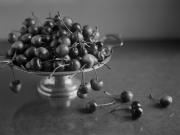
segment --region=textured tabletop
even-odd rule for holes
[[[11,73],[8,67],[0,70],[0,80],[1,84],[0,89],[0,135],[141,135],[176,135],[180,133],[180,99],[179,101],[180,93],[180,44],[172,42],[152,42],[130,43],[126,42],[124,47],[119,48],[114,51],[112,59],[109,63],[113,70],[109,70],[105,67],[98,69],[98,76],[103,79],[105,83],[104,89],[114,94],[118,94],[125,90],[131,90],[134,94],[134,100],[139,100],[142,104],[144,111],[143,116],[137,120],[131,120],[130,113],[125,111],[119,111],[112,113],[108,113],[113,107],[100,108],[92,114],[86,114],[82,112],[82,108],[88,100],[77,99],[73,100],[71,107],[67,108],[60,107],[58,108],[53,107],[39,97],[36,91],[36,87],[37,83],[40,79],[40,77],[18,71],[15,72],[16,76],[22,81],[23,85],[22,91],[20,93],[16,94],[9,90],[8,85],[12,78]],[[174,103],[166,109],[161,109],[154,105],[154,102],[150,101],[146,96],[151,93],[158,98],[164,95],[172,95]],[[104,96],[103,91],[98,92],[92,91],[90,94],[90,98],[94,100],[98,103],[104,103],[109,102],[112,100],[105,95]],[[86,81],[94,77],[94,73],[85,73]],[[1,43],[0,48],[1,46],[0,54],[4,53],[4,50],[7,49],[6,44]],[[128,106],[128,104],[118,104],[121,106]]]

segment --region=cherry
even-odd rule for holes
[[[13,43],[18,40],[18,38],[17,34],[16,34],[13,32],[12,32],[8,34],[8,39],[9,43]]]
[[[34,71],[38,71],[42,69],[42,63],[40,59],[35,57],[36,58],[31,59],[30,64],[32,68]]]
[[[33,66],[32,66],[30,61],[26,63],[25,66],[26,70],[33,70]]]
[[[67,30],[66,30],[62,28],[57,32],[57,37],[68,36],[68,34]]]
[[[134,95],[133,94],[131,91],[123,91],[121,94],[121,101],[124,102],[128,102],[132,101]]]
[[[138,108],[142,108],[142,106],[139,101],[133,101],[131,104],[131,108],[134,109]]]
[[[54,21],[50,20],[47,20],[46,22],[45,20],[44,27],[48,27],[53,28],[55,25]]]
[[[79,51],[77,47],[72,47],[74,48],[71,48],[69,53],[70,57],[74,58],[78,57],[79,53]]]
[[[99,41],[97,42],[96,43],[96,44],[98,48],[99,51],[102,51],[104,44],[103,42]]]
[[[43,34],[51,34],[53,31],[54,30],[50,27],[44,27],[42,31]]]
[[[51,41],[51,36],[49,35],[43,35],[42,37],[42,41],[46,43],[52,42]]]
[[[105,56],[102,52],[98,52],[97,57],[98,61],[100,62],[104,61],[105,57]]]
[[[20,29],[20,31],[21,35],[26,34],[28,32],[28,28],[26,26],[22,26]]]
[[[78,23],[73,23],[71,29],[72,32],[79,31],[81,32],[82,30],[81,25]]]
[[[132,119],[135,120],[141,117],[143,113],[143,109],[141,108],[135,108],[137,109],[132,109],[131,112]]]
[[[102,89],[104,85],[104,82],[101,80],[91,79],[90,84],[91,82],[91,86],[93,90],[98,91]]]
[[[50,55],[48,49],[47,49],[44,47],[39,47],[38,49],[37,47],[36,56],[43,60],[47,60],[48,59]]]
[[[22,54],[18,55],[15,57],[16,64],[20,66],[21,65],[25,65],[27,61],[27,58]]]
[[[25,56],[29,59],[33,58],[37,53],[36,51],[37,51],[36,47],[30,46],[32,47],[27,48],[25,52],[24,51]]]
[[[23,25],[27,26],[28,27],[36,24],[36,21],[32,18],[26,18],[23,23]]]
[[[11,82],[10,82],[9,86],[10,90],[14,92],[14,93],[18,93],[21,89],[22,88],[22,84],[21,84],[20,80],[15,80]]]
[[[80,64],[79,60],[75,59],[72,59],[70,63],[69,68],[71,71],[75,71],[80,69],[81,67],[81,62]]]
[[[134,95],[133,94],[131,91],[123,91],[120,95],[118,94],[119,95],[114,95],[106,91],[103,92],[108,96],[109,96],[115,100],[119,102],[125,102],[123,103],[127,102],[132,101]]]
[[[98,77],[97,72],[95,68],[93,68],[95,72],[96,78],[97,79],[91,79],[90,82],[91,86],[93,90],[98,91],[102,89],[104,85],[104,82],[103,81],[98,79]]]
[[[62,36],[64,37],[60,37],[58,40],[58,43],[67,45],[68,46],[72,45],[71,44],[71,40],[66,36]]]
[[[84,40],[84,38],[81,32],[77,31],[76,31],[72,34],[71,39],[73,43],[76,42],[80,42]]]
[[[69,17],[63,17],[63,21],[66,26],[66,27],[70,28],[72,26],[73,22],[71,18]]]
[[[20,38],[23,43],[30,43],[32,38],[32,35],[29,33],[22,35],[21,38]]]
[[[54,61],[53,66],[54,69],[56,69],[56,72],[60,72],[64,71],[65,68],[64,63],[63,61]]]
[[[84,45],[79,44],[81,45],[79,47],[78,45],[79,55],[79,56],[83,57],[84,55],[88,54],[88,52]]]
[[[100,33],[97,27],[96,28],[93,32],[93,40],[97,41],[100,37]]]
[[[90,83],[85,82],[87,83],[82,83],[79,88],[78,91],[79,91],[84,94],[89,92],[91,90],[91,86]]]
[[[106,103],[102,104],[97,104],[97,103],[93,101],[89,101],[85,106],[84,111],[87,113],[92,113],[96,111],[98,107],[110,106],[111,105],[115,104],[115,102]]]
[[[67,45],[63,44],[62,44],[58,46],[55,51],[57,56],[59,57],[63,57],[67,55],[69,52],[69,47]]]
[[[168,96],[164,96],[159,99],[154,98],[150,93],[149,98],[149,99],[153,100],[159,104],[160,106],[158,107],[166,108],[171,104],[172,104],[173,101],[172,97],[167,95]]]
[[[65,63],[69,63],[71,60],[70,56],[68,55],[66,55],[66,57],[65,55],[63,59]]]
[[[77,96],[82,99],[87,98],[88,94],[89,93],[82,93],[81,91],[77,91]]]
[[[97,48],[96,44],[91,44],[89,48],[88,46],[88,49],[89,53],[95,56],[99,55],[98,54],[98,46]]]
[[[17,41],[12,44],[12,48],[15,49],[16,53],[17,51],[18,53],[23,51],[25,47],[22,41]]]
[[[33,35],[35,35],[39,33],[39,28],[36,26],[31,26],[28,28],[28,32]]]
[[[51,41],[50,46],[50,47],[54,48],[57,47],[58,43],[59,42],[55,39]]]
[[[160,103],[161,107],[165,108],[169,106],[171,103],[172,105],[173,100],[171,96],[165,96],[160,99]]]
[[[35,35],[37,36],[33,36],[31,40],[31,43],[36,46],[40,46],[42,43],[42,39],[41,35]]]
[[[83,36],[87,38],[88,37],[89,37],[93,34],[93,30],[91,26],[87,25],[86,24],[83,28]]]
[[[131,106],[126,107],[122,107],[120,106],[115,108],[110,111],[110,113],[120,110],[126,110],[130,111],[132,120],[135,120],[141,117],[143,113],[143,110],[141,104],[140,105],[139,101],[136,101],[132,102]]]
[[[97,62],[97,58],[94,56],[90,54],[87,54],[83,56],[82,59],[83,64],[85,64],[87,68],[90,68],[94,66]]]

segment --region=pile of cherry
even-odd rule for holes
[[[143,113],[143,109],[141,104],[140,101],[133,101],[134,94],[130,91],[124,91],[120,94],[118,95],[114,95],[106,91],[103,92],[108,96],[113,99],[113,101],[108,103],[100,104],[98,104],[94,101],[89,101],[85,106],[83,109],[85,110],[83,111],[87,113],[91,113],[95,112],[98,107],[100,108],[100,107],[116,105],[116,107],[109,112],[112,113],[119,110],[125,110],[130,112],[132,120],[135,120],[141,117]],[[159,99],[154,98],[151,94],[148,97],[149,99],[154,101],[156,105],[161,108],[167,108],[171,103],[172,105],[173,100],[171,96],[164,96]],[[127,103],[130,102],[131,104],[125,107],[120,106],[119,103]]]
[[[23,21],[22,26],[19,31],[14,31],[9,34],[8,40],[11,45],[10,49],[7,52],[6,58],[11,60],[10,66],[13,72],[14,80],[10,84],[10,89],[15,92],[20,91],[21,87],[20,81],[15,79],[13,68],[13,66],[17,66],[21,68],[26,71],[31,71],[36,72],[40,71],[47,72],[51,72],[51,76],[56,72],[70,71],[74,71],[81,70],[88,68],[93,68],[95,65],[100,64],[108,57],[110,56],[112,51],[112,47],[105,47],[103,43],[100,39],[100,34],[98,28],[96,27],[93,29],[90,25],[85,25],[82,27],[80,23],[74,21],[69,17],[62,17],[59,12],[53,17],[49,16],[42,24],[39,19],[32,12],[32,17],[27,18]],[[78,96],[82,98],[86,96],[88,90],[89,84],[83,83],[78,91]],[[91,81],[92,87],[96,90],[100,90],[104,82],[100,81],[94,80]]]

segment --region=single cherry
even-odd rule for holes
[[[95,80],[94,78],[90,80],[91,88],[96,91],[100,91],[103,87],[104,86],[104,82],[103,81],[98,79],[98,77],[97,72],[95,68],[93,68],[95,72],[96,78]]]
[[[79,31],[81,32],[82,30],[81,25],[78,23],[73,23],[71,29],[72,32]]]
[[[77,47],[72,47],[70,50],[69,54],[71,58],[77,58],[79,54],[79,51]]]
[[[22,54],[18,55],[15,57],[16,64],[20,66],[21,65],[25,65],[27,62],[27,58]]]
[[[66,27],[70,28],[72,26],[73,22],[71,18],[69,17],[63,17],[63,21],[66,26]]]
[[[132,92],[130,91],[123,91],[121,94],[121,101],[124,102],[128,102],[132,101],[132,100],[134,96]]]
[[[81,32],[77,31],[76,31],[72,34],[71,39],[73,43],[76,42],[80,42],[84,40],[84,38]]]
[[[28,29],[28,33],[33,34],[31,35],[35,35],[39,33],[39,27],[37,26],[30,26]]]
[[[25,34],[20,37],[20,40],[24,43],[31,43],[32,35],[29,33]]]
[[[160,103],[161,107],[165,108],[169,106],[171,103],[172,105],[173,100],[171,96],[165,96],[160,99]]]
[[[18,37],[16,33],[12,32],[8,34],[8,40],[10,44],[11,42],[11,44],[18,40]]]
[[[58,46],[55,51],[57,56],[59,57],[63,57],[67,55],[69,52],[69,47],[67,45],[63,44],[62,44]]]
[[[48,50],[49,49],[47,49],[44,47],[41,47],[37,48],[36,52],[36,56],[43,60],[47,60],[49,58],[50,54]]]
[[[37,36],[33,36],[31,40],[31,43],[36,46],[40,46],[42,43],[42,36],[40,35],[35,35]]]
[[[159,99],[154,98],[150,93],[149,98],[149,99],[153,100],[159,105],[161,105],[158,107],[166,108],[170,105],[172,104],[173,100],[173,98],[172,97],[167,95],[162,97]]]
[[[33,58],[37,53],[35,52],[37,51],[36,47],[30,46],[32,47],[27,48],[25,52],[24,51],[25,56],[29,59]]]
[[[66,37],[68,36],[62,36],[64,37],[60,37],[58,40],[59,45],[60,44],[64,44],[68,46],[72,45],[71,44],[71,42],[70,38]]]
[[[25,46],[22,41],[17,41],[12,44],[12,48],[15,49],[16,52],[21,53],[25,48]]]
[[[27,27],[35,25],[36,23],[35,19],[31,18],[26,18],[23,23],[23,25],[27,26]]]
[[[85,37],[89,37],[93,34],[93,30],[91,26],[87,25],[86,24],[83,28],[83,36]]]
[[[71,71],[76,71],[80,69],[81,67],[81,62],[80,64],[79,60],[75,59],[72,59],[70,63],[69,68]]]

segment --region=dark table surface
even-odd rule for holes
[[[89,101],[76,98],[70,108],[61,108],[63,107],[56,108],[51,106],[39,97],[36,91],[36,84],[41,78],[32,74],[28,74],[18,71],[15,72],[16,76],[22,81],[23,85],[22,92],[15,94],[9,90],[8,86],[10,81],[12,80],[11,73],[8,67],[0,70],[0,80],[1,84],[0,89],[0,135],[76,135],[141,135],[175,135],[180,134],[180,99],[179,101],[180,93],[180,44],[173,42],[144,42],[130,43],[126,42],[124,47],[115,49],[112,59],[109,63],[113,70],[109,70],[105,67],[98,70],[99,77],[103,78],[105,85],[104,89],[114,94],[118,94],[125,90],[131,90],[134,94],[134,100],[139,100],[142,104],[144,111],[143,116],[137,120],[131,120],[130,113],[125,111],[118,111],[114,113],[108,113],[114,107],[108,107],[99,109],[92,114],[86,114],[79,110]],[[173,98],[173,104],[165,109],[158,108],[154,102],[150,101],[146,96],[150,93],[159,98],[165,95],[171,95]],[[103,91],[97,92],[92,91],[90,94],[91,99],[95,99],[97,103],[111,102],[111,99],[104,95]],[[0,53],[3,54],[8,47],[6,43],[1,43],[1,48]],[[86,76],[87,81],[94,76],[94,73],[87,73]],[[118,104],[121,106],[128,106],[128,104]]]

